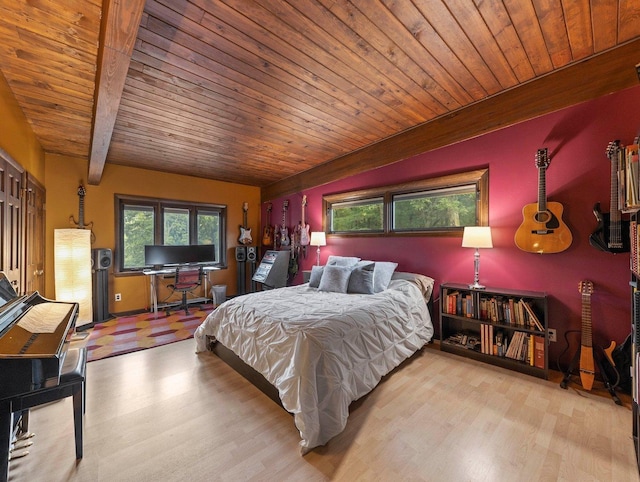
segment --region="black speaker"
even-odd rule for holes
[[[247,251],[246,246],[237,246],[235,249],[235,255],[236,261],[241,262],[242,262],[246,261]]]
[[[112,253],[111,249],[105,248],[96,248],[92,250],[92,268],[95,270],[102,270],[110,268],[112,264]]]
[[[254,263],[256,262],[257,256],[257,247],[253,246],[247,246],[247,261]]]
[[[109,312],[109,306],[108,302],[109,298],[108,281],[108,273],[107,269],[94,269],[93,276],[93,323],[103,322],[112,318]]]

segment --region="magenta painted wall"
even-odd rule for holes
[[[591,298],[594,343],[607,347],[612,339],[620,344],[630,331],[629,256],[601,252],[590,246],[588,238],[597,224],[591,208],[599,201],[603,211],[608,212],[610,193],[610,163],[604,152],[610,140],[619,139],[623,144],[632,142],[640,127],[640,86],[630,89],[434,151],[425,153],[403,161],[273,201],[272,222],[281,223],[283,200],[289,200],[288,221],[292,226],[300,220],[302,194],[307,196],[306,219],[312,230],[322,230],[322,195],[401,182],[476,168],[489,167],[489,223],[492,229],[494,248],[481,251],[480,279],[483,284],[492,287],[546,291],[549,296],[549,324],[558,330],[558,342],[550,345],[550,368],[557,368],[556,361],[565,347],[563,333],[581,328],[581,299],[578,289],[579,281],[586,279],[593,280],[595,291]],[[435,278],[437,285],[443,282],[471,282],[473,278],[473,250],[461,248],[461,237],[427,237],[342,239],[329,236],[327,246],[321,249],[321,264],[330,254],[359,256],[364,259],[397,261],[399,270],[422,273]],[[537,149],[548,147],[551,163],[547,171],[547,193],[549,201],[558,201],[564,205],[563,219],[573,233],[573,243],[568,250],[557,254],[540,255],[521,251],[514,245],[514,235],[522,220],[522,206],[537,201],[538,172],[534,162]],[[561,366],[565,367],[579,340],[579,334],[569,334],[571,345],[569,352],[560,358]],[[301,269],[309,269],[315,262],[315,248],[310,248],[307,258],[302,260]],[[266,221],[266,203],[261,218]],[[299,275],[294,282],[302,282]]]

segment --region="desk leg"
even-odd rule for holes
[[[2,446],[0,449],[0,482],[4,482],[8,480],[9,462],[9,456],[11,443],[12,423],[11,403],[7,400],[0,402],[0,443]]]
[[[151,300],[150,301],[153,308],[153,311],[154,315],[157,315],[158,310],[157,295],[157,291],[156,274],[152,274],[149,276],[150,280],[150,296]]]

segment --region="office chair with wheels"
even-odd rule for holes
[[[203,274],[203,270],[201,266],[178,266],[176,270],[174,285],[168,285],[168,287],[173,289],[174,292],[178,291],[182,293],[182,297],[181,304],[178,306],[176,311],[184,308],[185,314],[189,314],[187,299],[187,293],[200,286]],[[171,310],[167,307],[167,313]]]

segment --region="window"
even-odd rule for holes
[[[464,226],[488,225],[488,169],[483,169],[401,184],[345,193],[324,196],[325,229],[329,234],[344,235],[445,235],[455,233],[461,233]]]
[[[115,267],[117,272],[135,272],[144,269],[144,246],[156,244],[172,245],[213,244],[216,249],[217,266],[226,266],[226,206],[122,196],[116,195],[116,219],[117,247],[115,255]]]

